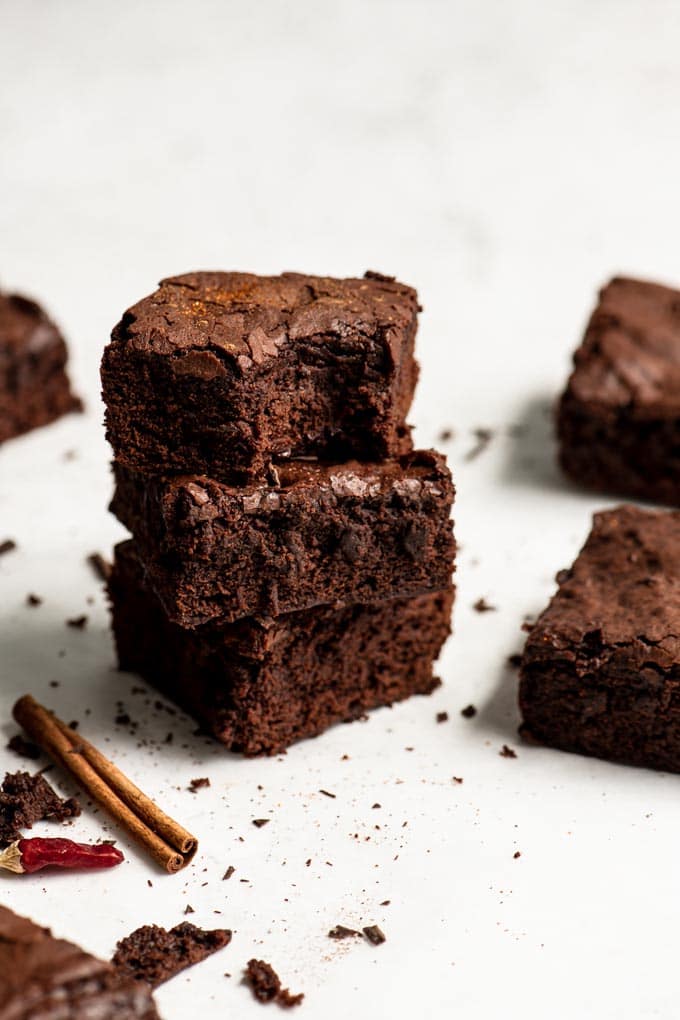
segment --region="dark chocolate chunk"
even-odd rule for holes
[[[377,946],[382,944],[386,941],[386,937],[380,928],[376,925],[371,925],[362,928],[364,934],[370,943]]]

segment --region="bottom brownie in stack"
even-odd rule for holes
[[[250,617],[231,623],[209,623],[190,631],[170,622],[159,600],[148,585],[133,540],[118,545],[109,586],[120,668],[138,673],[187,710],[227,747],[249,756],[278,753],[296,741],[319,734],[334,723],[356,719],[367,710],[392,703],[417,693],[428,694],[439,684],[431,669],[449,632],[454,587],[426,595],[337,608],[326,605],[269,618]]]

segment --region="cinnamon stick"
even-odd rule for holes
[[[162,868],[172,875],[186,866],[196,853],[198,844],[196,838],[166,814],[93,745],[40,704],[29,694],[17,700],[13,710],[14,717],[34,741],[78,781],[88,795],[98,802],[121,827],[125,828]]]

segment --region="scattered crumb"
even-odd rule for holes
[[[516,752],[511,748],[508,745],[504,744],[499,752],[499,755],[505,758],[516,758],[517,756]]]
[[[84,630],[86,628],[88,621],[88,616],[84,614],[74,618],[66,619],[66,625],[71,628],[80,630]]]
[[[376,946],[382,944],[386,941],[386,937],[380,928],[376,925],[363,927],[363,933],[370,943]]]
[[[443,723],[448,722],[449,716],[447,711],[441,711],[436,714],[436,723]]]
[[[472,608],[478,613],[483,613],[497,611],[497,607],[487,602],[485,598],[481,597],[474,603]]]
[[[438,438],[439,442],[448,442],[454,439],[455,435],[454,431],[450,427],[446,427],[440,431]]]
[[[381,808],[381,804],[377,802],[372,805],[373,810],[374,809],[379,809]]]
[[[258,828],[260,828],[264,826],[270,822],[270,819],[266,818],[261,818],[259,819],[253,819],[252,824]]]
[[[513,653],[508,657],[507,662],[509,667],[513,669],[519,669],[522,659],[521,653]]]
[[[361,932],[357,930],[346,927],[339,924],[330,929],[327,936],[332,939],[341,940],[352,937],[361,937]]]
[[[468,452],[465,456],[465,461],[470,462],[474,460],[483,453],[491,441],[494,435],[494,431],[488,428],[479,427],[472,430],[474,436],[476,441],[474,446]]]
[[[453,776],[451,780],[457,784],[463,784],[464,781],[462,777]]]
[[[274,1001],[285,1008],[289,1008],[301,1004],[304,994],[292,995],[288,989],[282,989],[280,979],[269,963],[259,960],[252,959],[248,962],[245,974],[245,981],[249,983],[254,996],[260,1003],[268,1003]]]
[[[190,792],[195,793],[201,788],[210,787],[210,782],[209,778],[205,777],[195,778],[191,780],[188,789]]]
[[[191,905],[187,904],[184,911],[184,915],[187,915],[195,913],[194,909]]]
[[[29,593],[26,598],[26,605],[30,607],[37,607],[43,604],[43,599],[39,596],[33,593]]]
[[[226,870],[223,876],[223,881],[230,879],[236,870],[234,866],[229,865]]]
[[[460,715],[467,719],[470,719],[476,716],[477,712],[476,708],[473,704],[469,704],[469,705],[462,709]]]
[[[35,760],[39,758],[41,754],[41,750],[37,745],[23,737],[23,734],[16,734],[10,738],[6,749],[13,751],[23,757],[28,759]]]
[[[155,988],[184,969],[203,960],[229,943],[231,939],[231,931],[224,929],[205,931],[188,922],[184,922],[169,930],[153,925],[140,927],[118,943],[111,962],[120,975],[146,982]]]
[[[517,859],[521,857],[521,853],[518,849],[518,851],[515,851],[513,855],[513,859]]]
[[[324,789],[320,789],[319,792],[320,793],[327,797],[334,799],[336,798],[336,795]]]
[[[98,552],[94,552],[87,556],[87,562],[90,566],[98,579],[108,583],[112,569],[112,565],[103,555]]]
[[[17,549],[17,543],[12,539],[4,539],[0,544],[0,555],[4,555],[8,553]]]
[[[383,901],[380,904],[380,906],[388,906],[391,904],[391,900],[388,899]]]

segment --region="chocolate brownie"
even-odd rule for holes
[[[571,569],[558,574],[558,591],[529,634],[522,661],[520,675],[520,703],[526,736],[551,746],[629,763],[678,772],[680,768],[680,512],[645,511],[628,505],[596,515],[586,544]]]
[[[204,930],[188,922],[184,922],[168,930],[153,924],[140,927],[118,943],[111,962],[121,976],[132,978],[137,981],[143,981],[155,988],[185,969],[203,960],[231,942],[231,931],[226,929]]]
[[[192,714],[228,748],[249,755],[278,753],[294,742],[320,733],[334,723],[358,718],[369,709],[391,703],[417,693],[430,693],[440,682],[432,675],[432,664],[449,632],[453,592],[451,588],[429,595],[340,608],[323,606],[270,619],[247,618],[232,624],[210,624],[190,631],[169,622],[159,601],[147,585],[132,541],[118,545],[109,586],[120,668],[137,672]]]
[[[561,464],[568,476],[592,489],[680,506],[680,291],[652,283],[616,277],[601,291],[599,302],[591,318],[581,347],[575,352],[573,372],[559,406],[558,425]]]
[[[272,278],[243,273],[195,272],[162,281],[157,291],[131,308],[115,328],[101,366],[108,438],[119,463],[145,474],[195,473],[236,484],[265,476],[270,461],[309,455],[336,461],[348,459],[372,460],[409,451],[411,444],[404,418],[410,406],[417,377],[413,351],[419,300],[414,289],[371,272],[363,279],[335,279],[287,273]]]
[[[0,906],[0,1017],[17,1020],[113,1020],[158,1020],[149,986],[126,977],[122,978],[111,965],[92,956],[70,942],[52,937],[49,929],[40,927],[28,919],[17,915],[4,906]]]
[[[61,822],[80,816],[81,811],[80,803],[74,798],[62,799],[49,784],[41,773],[31,774],[21,771],[16,773],[7,773],[0,787],[0,845],[10,843],[20,838],[23,830],[32,828],[35,822],[49,819]]]
[[[38,304],[20,295],[0,293],[0,442],[47,424],[69,412],[83,409],[80,400],[72,394],[66,371],[67,352],[64,340],[58,329]]]
[[[224,624],[248,615],[277,615],[324,603],[349,604],[441,590],[449,585],[455,552],[450,514],[454,490],[444,459],[430,450],[372,464],[353,462],[332,466],[293,461],[277,469],[277,481],[237,489],[199,476],[149,480],[115,464],[117,486],[111,509],[132,532],[149,579],[171,621],[191,627],[218,617]]]

